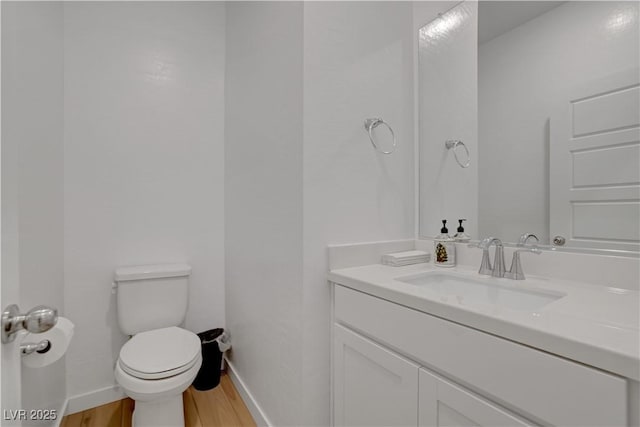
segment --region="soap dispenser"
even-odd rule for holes
[[[463,243],[471,241],[470,240],[470,236],[466,233],[465,232],[462,222],[467,220],[465,219],[458,219],[459,225],[457,229],[457,233],[454,236],[454,240],[457,242]]]
[[[447,227],[446,226],[446,220],[442,220],[443,226],[439,235],[434,238],[434,265],[442,267],[451,267],[455,266],[455,240],[449,236]]]

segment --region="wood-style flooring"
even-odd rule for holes
[[[220,385],[209,391],[198,391],[191,387],[184,392],[185,427],[224,427],[228,426],[241,427],[257,426],[244,403],[235,388],[228,375],[222,374]],[[131,418],[134,406],[134,401],[129,398],[66,416],[62,420],[61,427],[131,427]]]

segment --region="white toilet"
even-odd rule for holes
[[[178,326],[184,321],[188,303],[188,279],[192,268],[184,264],[167,264],[120,268],[115,271],[115,280],[117,287],[117,313],[120,329],[131,338],[121,349],[115,370],[115,378],[126,394],[134,400],[133,427],[184,426],[183,401],[182,394],[193,381],[202,363],[200,340],[197,335]]]

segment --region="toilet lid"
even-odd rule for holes
[[[120,352],[119,362],[124,371],[139,378],[150,379],[166,378],[180,373],[188,369],[196,363],[201,351],[200,340],[197,335],[187,330],[176,327],[169,327],[139,333],[132,337],[122,348]]]

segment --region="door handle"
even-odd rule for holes
[[[24,329],[32,333],[42,333],[52,328],[57,323],[58,317],[57,309],[41,305],[35,307],[25,314],[20,314],[19,307],[15,304],[11,304],[3,311],[1,321],[2,334],[1,339],[2,343],[7,343],[12,342],[15,338],[15,333],[22,329]]]
[[[566,239],[562,236],[558,235],[553,238],[553,244],[556,246],[564,246],[566,242]]]

